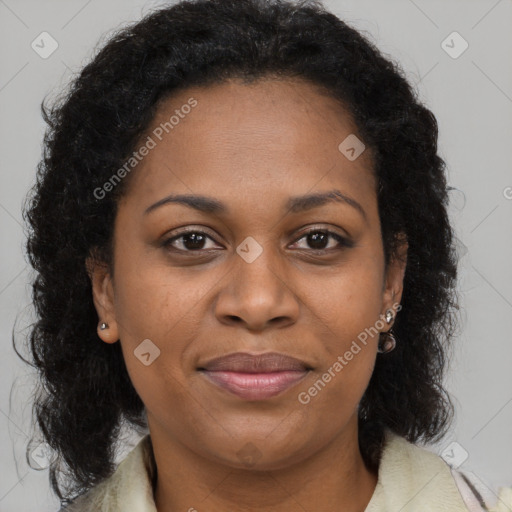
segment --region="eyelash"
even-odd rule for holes
[[[302,234],[294,243],[294,244],[313,233],[323,233],[335,239],[339,243],[338,247],[329,249],[311,249],[311,251],[319,255],[328,254],[345,248],[349,248],[354,246],[352,241],[328,229],[316,228],[312,228]],[[203,235],[215,242],[215,240],[207,233],[198,229],[189,229],[163,241],[162,246],[166,248],[171,247],[171,250],[183,253],[197,253],[208,252],[208,249],[186,250],[173,248],[171,244],[176,240],[178,240],[188,234],[198,234]],[[309,249],[301,249],[305,251]]]

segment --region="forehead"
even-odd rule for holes
[[[157,201],[164,191],[171,192],[176,189],[186,193],[209,193],[220,198],[248,193],[267,198],[272,190],[277,193],[289,190],[291,195],[303,194],[317,187],[324,190],[338,186],[359,194],[374,187],[373,164],[369,149],[352,162],[339,151],[339,143],[358,132],[353,119],[341,103],[313,84],[303,80],[288,79],[282,80],[266,79],[244,84],[241,80],[230,80],[224,83],[181,90],[161,102],[142,142],[151,138],[153,147],[137,166],[131,178],[129,194],[146,195]]]

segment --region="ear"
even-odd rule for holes
[[[397,314],[400,309],[399,305],[401,301],[403,290],[403,283],[407,261],[407,255],[408,245],[406,236],[403,232],[397,238],[397,247],[395,253],[391,258],[389,262],[386,270],[383,294],[383,309],[381,313],[384,317],[386,310],[391,309],[393,313],[393,319],[389,325],[389,329],[391,329]]]
[[[119,339],[118,334],[118,328],[115,315],[114,304],[114,293],[110,269],[106,263],[92,256],[86,257],[86,267],[92,286],[93,302],[98,315],[99,321],[97,328],[98,335],[105,343],[114,343]],[[102,330],[99,326],[103,323],[107,323],[107,328]]]

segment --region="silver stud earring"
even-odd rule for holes
[[[107,323],[103,322],[99,325],[100,330],[104,330],[109,328],[109,325]]]
[[[389,310],[386,310],[385,317],[386,322],[389,324],[391,323],[394,317],[393,312],[391,309],[387,309]]]

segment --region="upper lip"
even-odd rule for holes
[[[199,367],[198,370],[217,371],[226,371],[250,373],[263,373],[283,371],[304,371],[312,368],[303,361],[285,354],[270,352],[254,355],[247,352],[236,352],[230,354],[212,359]]]

